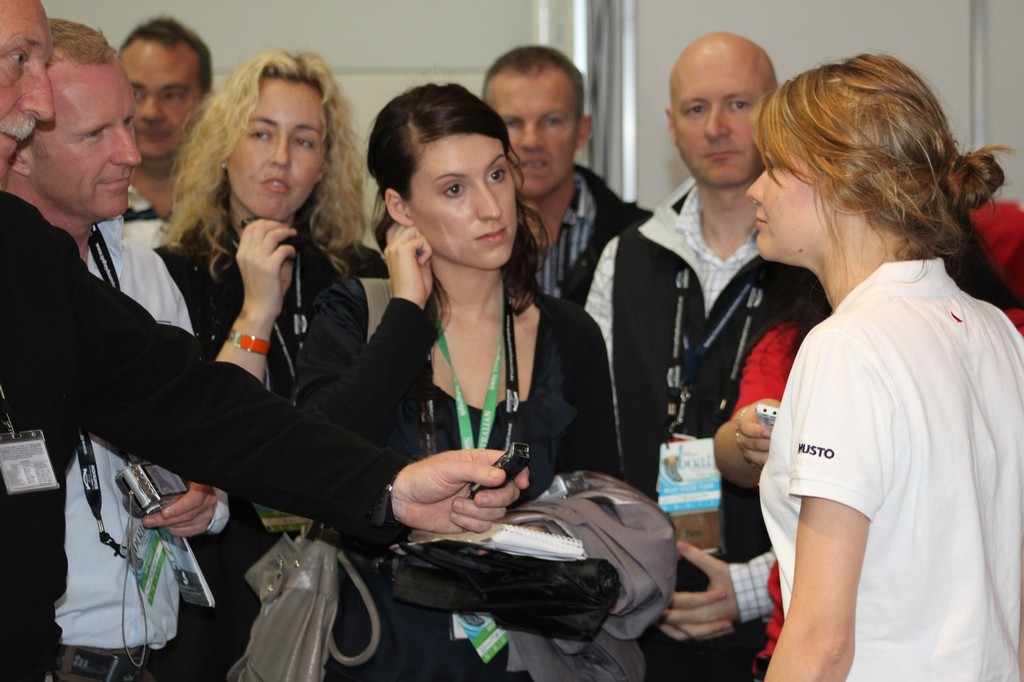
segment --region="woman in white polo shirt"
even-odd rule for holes
[[[805,337],[790,375],[760,485],[765,517],[780,564],[786,620],[767,680],[838,679],[1018,680],[1021,599],[1021,549],[1024,542],[1024,342],[1002,312],[963,293],[947,275],[941,257],[955,254],[965,241],[966,212],[989,201],[1004,177],[989,148],[960,155],[937,98],[917,73],[893,57],[864,55],[805,72],[759,102],[754,115],[754,134],[767,170],[747,193],[757,206],[758,247],[765,258],[808,268],[818,277],[835,313]]]

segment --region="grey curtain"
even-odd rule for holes
[[[586,89],[588,93],[593,124],[589,147],[590,165],[593,171],[602,176],[611,188],[621,193],[623,189],[623,42],[624,37],[623,20],[624,6],[628,0],[589,0],[587,18],[588,61]]]

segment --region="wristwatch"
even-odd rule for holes
[[[374,527],[395,526],[400,525],[394,515],[392,501],[392,493],[395,480],[398,475],[385,485],[368,512],[368,518],[370,525]]]
[[[235,347],[254,353],[262,355],[268,355],[271,346],[270,341],[258,338],[252,335],[244,335],[236,329],[232,329],[227,339],[227,341]]]

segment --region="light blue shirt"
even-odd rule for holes
[[[152,593],[152,603],[145,602],[145,621],[134,578],[127,573],[128,562],[99,540],[97,523],[86,500],[77,455],[70,465],[67,481],[65,552],[68,558],[67,590],[56,606],[56,621],[63,630],[62,644],[106,648],[136,647],[145,644],[153,648],[162,648],[176,633],[179,598],[178,588],[169,565],[165,565]],[[122,222],[120,218],[97,224],[105,242],[122,291],[146,308],[160,323],[177,325],[191,333],[192,329],[184,300],[159,256],[151,250],[133,246],[123,239]],[[123,461],[104,440],[92,436],[102,500],[101,516],[106,530],[116,542],[127,543],[126,530],[131,517],[122,505],[122,496],[114,481],[114,476],[123,466]],[[226,497],[221,495],[209,532],[220,532],[228,520]],[[100,272],[90,252],[88,266],[94,276],[100,277]]]

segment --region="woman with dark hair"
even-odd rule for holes
[[[529,501],[545,491],[557,473],[581,469],[620,474],[606,356],[599,329],[581,307],[538,293],[535,275],[540,246],[529,222],[534,216],[518,201],[515,163],[504,122],[480,100],[459,85],[426,85],[397,96],[378,114],[369,141],[368,166],[377,183],[381,217],[375,229],[390,273],[391,298],[376,329],[369,330],[367,292],[359,279],[335,285],[320,298],[310,336],[299,358],[299,404],[415,460],[449,448],[486,447],[504,449],[511,440],[527,443],[530,449],[530,485],[521,498]],[[486,664],[468,639],[452,640],[453,614],[414,607],[393,600],[390,578],[365,575],[383,621],[380,649],[366,664],[348,669],[330,661],[327,680],[445,679],[452,680],[528,679],[527,674],[506,672],[507,646]],[[345,580],[335,635],[342,653],[351,654],[365,647],[370,630],[362,600]]]
[[[757,206],[758,247],[765,258],[807,268],[818,278],[833,313],[805,336],[792,366],[760,484],[765,519],[778,557],[786,618],[766,680],[1019,679],[1024,473],[1024,395],[1024,341],[1004,314],[965,293],[947,273],[943,259],[969,265],[978,254],[963,256],[968,212],[990,200],[1004,177],[989,148],[960,155],[936,96],[917,73],[893,57],[864,55],[806,72],[765,97],[754,110],[754,135],[767,169],[747,193]],[[979,286],[966,271],[963,286]]]

